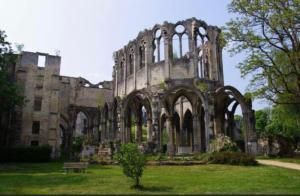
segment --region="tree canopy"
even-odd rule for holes
[[[17,55],[14,54],[12,49],[10,43],[6,41],[6,37],[5,32],[0,30],[0,104],[0,116],[2,112],[6,112],[11,109],[16,105],[20,105],[23,103],[23,99],[24,98],[19,95],[19,87],[15,84],[13,82],[13,76],[8,72],[12,72],[10,69],[9,65],[13,65],[15,64],[17,59]]]
[[[300,34],[300,0],[232,0],[229,6],[229,11],[237,16],[230,20],[226,25],[224,33],[224,37],[229,45],[231,54],[236,54],[242,52],[247,54],[245,60],[238,65],[243,77],[250,75],[251,79],[248,89],[254,97],[267,99],[274,103],[295,104],[300,104],[300,42],[299,38]]]

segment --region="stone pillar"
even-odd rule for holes
[[[149,85],[150,72],[150,68],[149,64],[151,61],[151,59],[152,53],[151,56],[149,54],[151,51],[149,47],[149,44],[145,44],[145,52],[144,50],[145,54],[145,69],[146,83],[146,87],[150,86]]]
[[[147,140],[148,142],[152,142],[152,134],[153,136],[152,127],[152,120],[153,119],[149,118],[147,120]]]
[[[193,116],[193,152],[201,152],[201,137],[200,128],[201,130],[200,126],[199,119],[199,114],[195,113]]]
[[[120,122],[119,120],[120,128],[120,135],[122,143],[125,143],[126,141],[126,137],[124,136],[126,136],[125,132],[126,134],[125,128],[124,113],[123,115],[124,111],[121,111],[120,116]]]
[[[166,127],[168,134],[168,139],[167,150],[167,154],[171,157],[173,157],[175,153],[174,144],[174,130],[172,124],[172,120],[173,120],[171,116],[167,116],[166,123]]]
[[[179,132],[179,136],[177,140],[178,142],[177,144],[180,146],[184,145],[184,142],[186,139],[185,131],[183,126],[184,122],[183,104],[183,101],[182,96],[179,101],[180,103],[179,119],[180,121],[179,130],[180,128]]]
[[[169,37],[165,37],[164,46],[165,63],[165,79],[170,79],[170,67],[172,66],[170,66],[172,62],[172,48],[171,44],[172,42],[172,38],[168,36]]]
[[[249,110],[244,112],[243,113],[244,124],[245,136],[245,152],[251,154],[257,154],[257,138],[254,126],[255,123],[254,110]]]
[[[153,143],[156,145],[156,150],[159,150],[158,147],[160,147],[160,135],[159,124],[160,120],[159,119],[160,111],[159,98],[158,94],[154,94],[152,97],[152,130],[152,139]]]
[[[133,56],[134,59],[133,60],[134,72],[133,70],[134,76],[134,89],[136,89],[136,72],[137,68],[136,67],[137,63],[137,59],[139,59],[135,56],[137,55],[135,53]]]
[[[142,143],[142,124],[139,118],[136,123],[136,131],[135,135],[136,133],[135,137],[136,141],[138,144]]]

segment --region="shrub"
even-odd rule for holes
[[[203,154],[199,159],[206,163],[222,164],[241,165],[247,165],[245,166],[252,165],[257,165],[257,161],[255,160],[254,156],[239,152],[222,151],[224,152],[215,152]]]
[[[10,147],[6,147],[0,148],[0,162],[47,162],[51,160],[51,154],[52,150],[51,146],[47,145],[43,146],[22,146]]]
[[[120,163],[122,168],[123,168],[123,173],[128,177],[132,178],[135,182],[134,187],[139,189],[140,185],[140,177],[142,176],[144,168],[146,163],[146,159],[144,154],[140,152],[137,145],[132,143],[127,143],[129,144],[123,144],[121,147],[120,151],[116,154],[115,159]]]
[[[210,149],[211,152],[219,152],[226,151],[239,152],[240,150],[236,144],[236,143],[233,142],[229,137],[224,135],[225,134],[218,134],[215,139],[211,140],[209,149]]]

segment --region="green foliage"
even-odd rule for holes
[[[46,162],[50,161],[51,157],[50,157],[52,150],[51,146],[46,145],[44,146],[24,146],[8,147],[4,147],[0,148],[0,162]]]
[[[162,90],[166,90],[167,87],[164,81],[161,81],[159,84],[159,88]]]
[[[300,140],[300,124],[299,120],[300,112],[300,106],[296,105],[275,105],[272,109],[268,109],[260,110],[256,111],[255,115],[256,119],[256,126],[257,132],[260,137],[267,138],[270,146],[273,141],[277,141],[279,144],[279,154],[280,156],[292,154],[296,148],[297,144]]]
[[[254,97],[267,99],[275,103],[300,103],[300,57],[299,37],[300,33],[299,24],[300,0],[294,0],[279,1],[269,0],[232,0],[229,6],[229,12],[233,13],[237,16],[227,23],[224,32],[224,36],[227,42],[232,55],[243,52],[247,54],[246,59],[238,65],[243,78],[251,74],[252,78],[248,89]],[[279,99],[280,95],[286,98],[284,99]]]
[[[11,109],[16,105],[22,105],[24,100],[25,99],[21,96],[20,95],[20,87],[15,84],[14,84],[8,80],[8,73],[4,70],[0,70],[0,103],[1,101],[0,108],[0,113],[3,112],[9,111]]]
[[[71,147],[72,151],[73,152],[77,154],[81,152],[83,147],[84,137],[82,136],[77,136],[73,138],[72,141]]]
[[[5,40],[6,38],[5,32],[0,30],[0,104],[0,113],[6,112],[13,108],[16,105],[22,105],[24,100],[24,98],[20,96],[20,89],[17,85],[12,82],[12,76],[13,72],[10,67],[16,64],[17,56],[18,55],[13,54],[10,43]]]
[[[132,143],[127,143],[129,144],[123,144],[121,147],[120,151],[116,154],[115,158],[120,164],[123,169],[123,173],[128,177],[132,178],[135,182],[135,186],[136,188],[140,187],[140,179],[143,173],[144,167],[145,169],[146,159],[144,154],[140,152],[137,145]]]
[[[204,92],[208,90],[208,85],[206,83],[202,82],[198,82],[197,87],[200,91]]]
[[[211,152],[221,152],[226,151],[239,152],[240,150],[236,144],[232,141],[231,140],[229,137],[222,134],[220,134],[216,136],[216,138],[210,141],[210,146],[209,148]]]
[[[257,134],[260,136],[264,136],[264,135],[266,132],[266,126],[268,125],[270,118],[270,111],[267,110],[269,109],[262,109],[264,110],[259,110],[255,111],[255,116],[256,122],[255,120],[256,124],[255,125]]]
[[[221,152],[217,152],[207,153],[202,155],[200,160],[201,160],[206,163],[221,164],[241,165],[250,166],[257,165],[257,160],[256,162],[255,157],[244,153],[238,152],[225,151]]]

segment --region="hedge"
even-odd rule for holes
[[[51,154],[52,150],[51,146],[46,145],[44,146],[26,146],[8,147],[4,147],[0,148],[0,162],[47,162],[51,160]]]
[[[258,164],[254,156],[239,152],[236,152],[224,151],[222,152],[215,152],[203,154],[200,159],[204,162],[206,163],[221,164],[242,165],[249,165],[251,166],[256,165]]]

